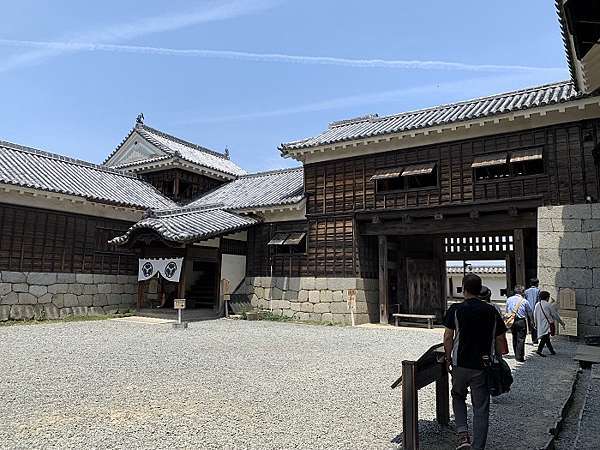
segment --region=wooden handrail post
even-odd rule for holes
[[[450,418],[449,403],[449,379],[448,372],[442,363],[441,368],[441,373],[440,377],[436,382],[436,417],[437,421],[440,425],[447,426],[449,425]]]
[[[415,361],[402,361],[402,399],[403,421],[403,437],[402,444],[404,449],[409,450],[418,450],[418,393],[415,380]]]

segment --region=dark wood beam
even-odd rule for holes
[[[384,235],[380,235],[378,240],[379,258],[379,300],[380,322],[382,324],[388,324],[389,319],[388,308],[388,252],[387,237]]]
[[[525,253],[524,238],[524,234],[523,229],[514,229],[514,238],[515,260],[515,266],[516,284],[526,287]]]

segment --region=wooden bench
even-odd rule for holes
[[[410,319],[420,319],[427,320],[427,324],[429,329],[433,329],[433,320],[435,320],[436,316],[434,315],[411,314],[400,313],[393,313],[392,315],[395,319],[395,325],[399,327],[399,319],[403,318]]]

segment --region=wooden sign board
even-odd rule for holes
[[[347,301],[348,307],[351,311],[356,311],[356,300],[357,294],[356,289],[348,289],[348,297]]]
[[[565,329],[562,328],[562,326],[558,325],[557,330],[558,334],[566,336],[578,336],[577,320],[578,322],[578,312],[573,310],[562,310],[559,311],[562,318],[566,325]]]
[[[186,307],[186,299],[174,299],[174,309],[185,309]]]
[[[576,310],[576,293],[574,289],[570,288],[561,288],[559,292],[559,309],[564,310]]]
[[[224,296],[230,295],[230,281],[227,279],[223,278],[222,280],[221,278],[221,294]]]

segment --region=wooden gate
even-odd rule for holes
[[[422,259],[406,258],[407,276],[408,300],[408,314],[433,314],[440,315],[445,309],[445,299],[443,298],[441,286],[441,265],[433,259]]]

